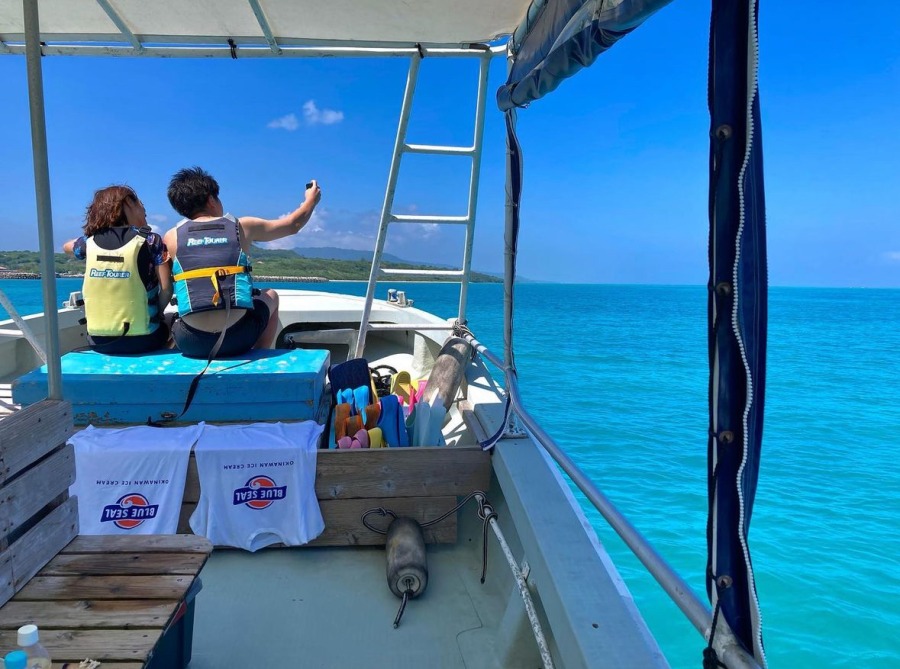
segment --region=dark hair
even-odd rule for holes
[[[187,218],[192,218],[205,209],[210,196],[218,197],[219,191],[219,185],[213,177],[201,168],[195,167],[182,169],[175,174],[170,181],[167,192],[168,199],[172,207],[181,215]]]
[[[121,185],[113,185],[96,191],[91,202],[86,209],[83,230],[85,236],[91,236],[109,228],[127,225],[127,219],[124,210],[124,203],[129,200],[137,202],[138,198],[134,190],[127,186]]]

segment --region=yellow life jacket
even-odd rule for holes
[[[150,295],[140,276],[138,261],[139,253],[147,238],[139,233],[119,248],[112,250],[100,248],[91,236],[86,239],[86,265],[83,286],[83,293],[88,334],[95,336],[133,336],[144,335],[154,332],[158,327],[156,295]]]

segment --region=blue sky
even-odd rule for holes
[[[84,208],[96,188],[123,181],[138,190],[153,224],[163,229],[178,221],[164,195],[169,176],[182,166],[202,165],[220,181],[225,208],[238,215],[277,216],[297,206],[308,178],[321,180],[323,202],[306,230],[281,244],[373,249],[407,67],[406,60],[204,60],[57,58],[43,59],[51,166],[52,199],[57,245],[79,233]],[[519,113],[519,130],[525,153],[525,183],[519,273],[531,279],[573,282],[697,284],[706,283],[708,114],[706,104],[708,4],[691,0],[677,0],[552,95]],[[769,224],[770,280],[773,285],[900,287],[900,131],[900,6],[881,0],[833,18],[818,1],[761,4],[761,92]],[[37,249],[24,57],[0,56],[0,146],[0,250]],[[471,138],[476,65],[427,59],[423,65],[408,138],[411,142],[465,144]],[[493,61],[473,268],[496,272],[502,268],[504,145],[501,116],[493,105],[493,92],[503,82],[504,62]],[[394,210],[427,214],[464,214],[468,166],[465,158],[404,157]],[[456,226],[394,226],[386,249],[406,259],[460,264],[464,239]]]

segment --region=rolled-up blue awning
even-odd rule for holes
[[[598,56],[672,0],[536,0],[531,6],[525,20],[511,38],[510,47],[513,58],[507,82],[497,93],[498,104],[501,110],[524,106],[552,91],[565,79],[593,63]]]

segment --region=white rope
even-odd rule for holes
[[[495,518],[490,518],[489,523],[496,536],[516,581],[520,593],[523,599],[525,607],[542,660],[544,669],[553,669],[553,663],[551,655],[526,582]]]
[[[11,318],[19,328],[25,338],[46,365],[47,360],[47,355],[43,348],[38,342],[30,328],[18,313],[2,289],[0,289],[0,303],[9,314]]]

